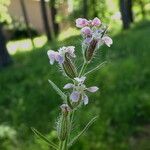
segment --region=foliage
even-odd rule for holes
[[[10,0],[1,0],[0,3],[0,22],[3,23],[10,23],[11,21],[11,19],[8,13],[8,12],[7,8],[10,3]]]

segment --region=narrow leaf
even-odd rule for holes
[[[79,134],[73,138],[73,139],[68,145],[68,147],[71,147],[80,137],[81,136],[85,133],[92,124],[97,120],[98,116],[97,116],[93,118],[89,121],[89,122]]]
[[[101,63],[97,66],[84,74],[84,76],[93,72],[103,67],[107,62],[108,61],[105,61]]]
[[[52,147],[57,150],[58,148],[58,146],[52,142],[48,140],[45,136],[40,133],[40,132],[33,128],[30,129],[40,138],[46,142]]]
[[[67,100],[67,96],[60,90],[56,84],[49,79],[50,80],[48,80],[51,85],[55,91],[59,94],[63,101],[64,99],[65,103]]]

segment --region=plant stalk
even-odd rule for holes
[[[80,71],[79,76],[80,77],[83,75],[88,64],[85,60]]]

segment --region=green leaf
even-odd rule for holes
[[[108,61],[105,61],[101,63],[97,66],[84,74],[84,76],[93,72],[103,67],[107,62]]]
[[[92,124],[97,120],[98,116],[97,116],[93,118],[89,121],[89,122],[79,134],[73,138],[73,139],[68,145],[68,147],[71,147],[80,137],[81,136],[85,133]]]
[[[62,100],[65,100],[63,101],[67,102],[67,95],[62,92],[54,82],[53,83],[50,79],[48,80],[51,85],[56,92],[61,96]]]
[[[40,138],[46,142],[52,147],[57,150],[58,150],[58,146],[52,142],[47,139],[47,138],[34,128],[31,127],[31,130]]]

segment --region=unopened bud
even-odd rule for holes
[[[61,105],[61,107],[62,113],[59,120],[57,124],[57,130],[58,138],[62,141],[63,141],[67,138],[69,130],[70,130],[70,124],[69,117],[68,113],[70,110],[69,106],[66,104],[65,104]]]
[[[71,110],[71,108],[67,105],[69,104],[62,104],[60,107],[63,115],[67,116],[68,114]]]
[[[92,39],[89,45],[85,51],[85,58],[87,62],[91,61],[92,57],[93,58],[95,51],[97,47],[98,41],[98,39]]]
[[[69,78],[74,79],[76,76],[77,78],[77,70],[74,64],[71,60],[67,55],[66,53],[65,55],[65,59],[63,64],[62,64],[64,71],[68,77],[71,77]]]

